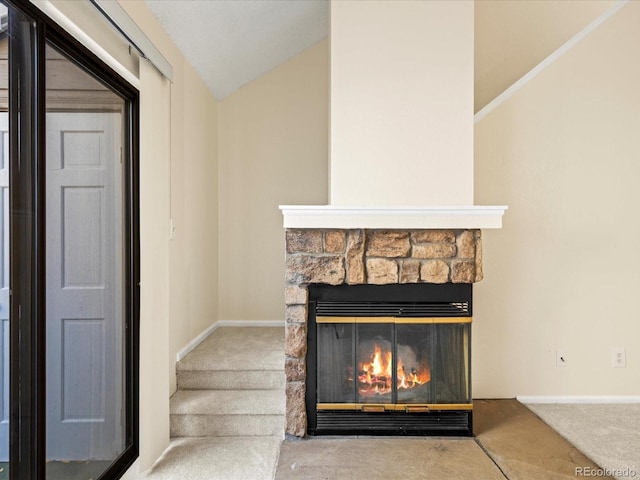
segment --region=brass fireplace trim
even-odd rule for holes
[[[420,411],[421,412],[430,411],[473,410],[473,403],[447,404],[401,404],[347,403],[319,403],[315,405],[318,411],[323,410],[344,410],[370,412],[401,411],[409,413]]]
[[[353,323],[360,324],[381,323],[404,324],[447,324],[472,323],[474,317],[372,317],[360,316],[356,317],[346,316],[318,316],[315,323]]]
[[[361,410],[364,412],[368,412],[381,413],[386,411],[385,407],[383,405],[371,404],[367,404],[362,406]]]

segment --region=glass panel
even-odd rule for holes
[[[434,325],[437,348],[432,366],[432,380],[435,386],[435,403],[467,403],[471,401],[469,364],[470,356],[470,343],[469,339],[470,323],[464,324],[438,324]]]
[[[125,417],[123,279],[124,256],[123,251],[124,216],[123,211],[123,164],[121,160],[124,104],[122,99],[49,45],[46,50],[46,87],[47,91],[46,138],[46,290],[47,414],[46,437],[46,479],[97,478],[125,448]]]
[[[431,367],[430,355],[433,351],[433,325],[396,325],[397,337],[397,403],[432,403]]]
[[[471,403],[470,380],[470,323],[452,324],[439,324],[318,324],[317,397],[319,403],[398,403],[402,404]],[[354,328],[356,333],[356,340],[354,344]]]
[[[355,403],[354,370],[354,324],[317,324],[318,338],[317,399],[318,403]]]
[[[357,349],[358,403],[392,403],[394,363],[392,347],[393,333],[393,324],[357,324]]]

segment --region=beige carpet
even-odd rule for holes
[[[617,479],[640,478],[640,404],[529,404],[528,407],[578,449],[586,454],[602,468],[611,470]]]
[[[170,446],[151,469],[137,478],[146,480],[272,480],[281,440],[273,437],[204,437],[202,438],[185,438],[173,439]]]

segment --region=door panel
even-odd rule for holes
[[[122,210],[121,115],[117,113],[67,113],[47,113],[47,169],[46,173],[47,237],[47,460],[113,460],[123,447],[122,420],[123,318],[122,295]]]
[[[103,237],[105,233],[105,186],[80,187],[76,186],[62,186],[61,190],[62,214],[61,220],[62,228],[62,244],[60,249],[62,269],[62,289],[74,289],[91,294],[90,289],[104,289],[106,285],[105,274],[109,274],[105,269],[104,263],[108,254],[105,250]]]
[[[62,353],[62,365],[61,369],[62,383],[61,422],[95,422],[104,423],[106,414],[105,409],[105,381],[107,377],[105,361],[105,319],[62,319],[62,343],[60,349]],[[82,391],[82,395],[77,395],[78,391]]]

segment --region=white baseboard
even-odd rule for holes
[[[568,395],[570,396],[517,396],[516,399],[523,404],[633,404],[640,403],[640,396],[620,396],[598,395],[574,396]]]
[[[285,320],[220,320],[217,322],[219,325],[219,327],[285,327]]]
[[[284,327],[286,321],[282,320],[266,320],[262,321],[258,320],[220,320],[215,322],[188,343],[188,344],[176,353],[176,361],[180,361],[192,351],[214,332],[219,328],[224,327]]]

